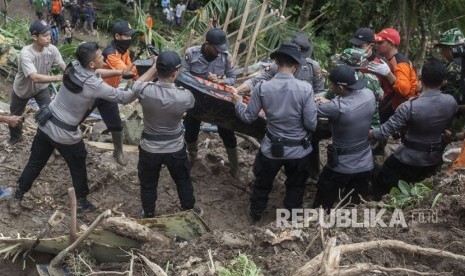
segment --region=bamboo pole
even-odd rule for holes
[[[234,62],[236,59],[239,48],[243,34],[244,30],[248,17],[250,9],[250,6],[252,2],[252,0],[247,0],[246,5],[242,19],[237,38],[233,52],[232,58]]]
[[[240,15],[230,20],[229,23],[230,24],[236,21],[241,18],[242,18],[243,14]],[[249,13],[253,12],[259,8],[260,7],[258,4],[257,6],[252,8],[252,9],[249,10]]]
[[[195,30],[193,29],[191,29],[189,37],[187,42],[185,46],[184,47],[183,52],[184,54],[189,47],[190,47],[193,37],[195,33]]]
[[[249,44],[249,45],[246,58],[244,65],[244,70],[243,75],[247,75],[248,71],[248,65],[250,61],[250,59],[253,53],[253,50],[255,43],[257,37],[261,26],[262,21],[266,11],[268,4],[268,0],[265,0],[262,5],[258,19],[256,22],[255,28],[253,34],[252,33],[252,38]]]
[[[282,3],[281,11],[280,15],[283,16],[284,14],[285,9],[287,5],[287,0],[284,0]]]
[[[260,34],[280,24],[284,22],[290,18],[291,16],[286,17],[286,18],[274,23],[274,24],[268,26],[260,30],[259,33]],[[239,42],[239,43],[247,40],[251,38],[251,35],[248,36],[237,41],[236,43]]]
[[[232,13],[232,8],[229,8],[227,14],[224,25],[223,26],[223,30],[226,34],[227,33],[227,29],[230,22],[230,20]]]
[[[266,19],[277,14],[278,12],[277,10],[272,13],[266,15],[263,19]],[[228,38],[232,36],[233,36],[238,33],[239,30],[237,30],[233,32],[229,34],[228,33]],[[249,24],[244,27],[247,28],[255,24],[256,20],[255,22],[249,23]]]

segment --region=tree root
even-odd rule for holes
[[[359,275],[362,273],[371,272],[406,272],[418,275],[439,275],[436,273],[431,273],[421,272],[404,268],[389,268],[367,263],[359,263],[351,265],[347,267],[340,267],[339,264],[342,254],[361,252],[374,249],[380,249],[401,250],[416,254],[427,256],[452,259],[458,261],[465,262],[465,256],[460,255],[445,251],[433,248],[425,248],[396,240],[387,240],[373,241],[335,246],[337,238],[333,237],[326,243],[325,250],[308,262],[295,273],[294,276],[327,275],[336,275],[340,276]],[[450,275],[446,272],[441,275]]]

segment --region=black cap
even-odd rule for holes
[[[217,51],[223,53],[227,52],[228,50],[228,43],[226,34],[222,29],[216,28],[212,28],[207,32],[206,37],[206,41],[210,44],[214,45]]]
[[[51,25],[46,22],[46,21],[42,19],[43,20],[37,20],[33,22],[30,26],[29,30],[31,34],[32,35],[36,35],[45,33],[51,29]]]
[[[157,70],[170,71],[174,71],[178,69],[181,65],[181,59],[179,55],[176,52],[172,51],[162,51],[157,58],[156,65]]]
[[[357,30],[354,35],[349,41],[352,44],[356,46],[358,46],[364,43],[374,43],[375,41],[375,35],[373,31],[371,29],[367,28],[361,28]]]
[[[127,21],[124,21],[120,20],[115,23],[112,30],[113,34],[117,34],[133,36],[132,35],[137,32],[137,30],[136,29],[132,29],[130,25]]]
[[[291,42],[297,44],[301,49],[301,54],[303,58],[306,58],[310,56],[313,50],[313,46],[311,42],[309,40],[308,36],[304,34],[297,34],[292,40]]]
[[[358,90],[363,88],[366,87],[367,83],[366,79],[362,78],[359,78],[356,71],[352,67],[345,65],[335,67],[330,73],[329,78],[335,84],[347,87],[353,90]]]
[[[270,55],[270,58],[274,59],[279,55],[286,55],[294,59],[298,64],[303,65],[301,50],[299,46],[297,44],[288,42],[287,43],[283,43],[278,49]]]

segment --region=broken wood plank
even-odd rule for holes
[[[87,144],[93,147],[95,147],[104,150],[113,150],[114,148],[113,143],[98,142],[92,141],[87,141]],[[130,145],[123,145],[123,150],[124,152],[128,152],[137,153],[138,151],[138,146]]]

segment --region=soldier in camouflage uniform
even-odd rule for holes
[[[465,103],[463,96],[459,92],[459,84],[461,72],[461,57],[454,58],[453,55],[452,48],[461,44],[465,44],[465,40],[464,36],[458,28],[454,28],[443,33],[440,37],[439,43],[435,45],[440,49],[443,56],[448,62],[446,66],[448,71],[447,80],[447,84],[443,88],[443,92],[451,95],[456,99],[459,104]]]
[[[378,77],[372,73],[367,71],[366,68],[369,62],[367,58],[367,54],[364,50],[356,48],[348,48],[343,51],[343,53],[335,55],[331,58],[333,65],[337,66],[345,64],[355,69],[359,77],[366,79],[367,83],[366,87],[372,91],[377,101],[377,111],[373,114],[371,128],[379,128],[380,124],[380,119],[378,111],[378,106],[379,102],[383,99],[384,94],[384,90],[381,88]],[[327,94],[327,98],[332,96]]]
[[[465,104],[464,96],[460,93],[459,89],[460,85],[461,69],[461,57],[453,57],[453,48],[461,45],[465,44],[465,38],[462,32],[457,28],[453,28],[441,34],[439,42],[435,46],[439,48],[441,51],[442,56],[446,59],[447,63],[447,83],[442,87],[442,91],[447,94],[452,95],[459,105],[461,104]],[[465,117],[462,115],[457,115],[452,124],[452,129],[457,131],[462,130],[465,125]]]

